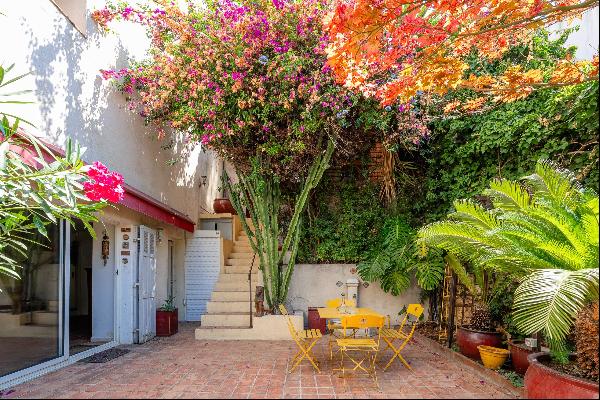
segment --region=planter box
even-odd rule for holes
[[[599,399],[599,388],[597,383],[568,375],[553,369],[541,363],[540,360],[550,360],[549,353],[542,352],[529,355],[528,359],[530,364],[524,379],[526,397],[530,399]],[[571,354],[571,359],[575,358],[575,354]]]
[[[162,337],[171,336],[178,332],[178,311],[177,309],[173,311],[166,311],[156,310],[156,335]]]
[[[502,335],[498,332],[492,332],[478,331],[463,327],[457,327],[457,344],[462,354],[474,360],[480,360],[480,355],[477,347],[481,345],[502,348]]]
[[[529,349],[528,347],[524,345],[524,341],[518,340],[520,341],[512,341],[508,344],[511,356],[513,367],[516,372],[522,375],[525,374],[529,366],[528,356],[534,353],[534,351]]]

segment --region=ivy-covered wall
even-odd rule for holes
[[[379,198],[380,187],[368,179],[368,163],[363,163],[362,169],[340,179],[326,178],[315,191],[307,208],[298,259],[300,263],[352,263],[362,261],[381,239],[380,232],[385,220],[395,215],[403,215],[414,228],[443,217],[450,211],[453,199],[476,196],[481,193],[492,178],[499,177],[513,179],[531,173],[536,161],[541,158],[551,159],[574,171],[585,185],[592,188],[598,188],[598,83],[593,83],[565,89],[541,91],[523,100],[505,104],[485,112],[451,119],[439,119],[430,124],[431,137],[416,150],[397,152],[402,162],[397,163],[396,176],[398,199],[396,207],[385,207]]]
[[[453,199],[470,197],[481,193],[491,179],[497,177],[515,179],[531,173],[536,161],[541,158],[551,159],[574,171],[585,185],[592,188],[598,188],[598,82],[565,89],[540,91],[524,100],[504,104],[490,111],[460,118],[440,120],[431,124],[432,138],[418,150],[418,154],[403,154],[405,158],[413,161],[419,166],[416,170],[420,184],[408,191],[401,186],[398,190],[417,225],[444,217],[449,212]]]

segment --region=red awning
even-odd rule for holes
[[[123,186],[125,191],[123,200],[118,203],[134,211],[141,213],[158,221],[167,223],[190,232],[194,232],[194,222],[185,215],[154,198],[131,186],[125,183]],[[14,148],[10,149],[16,151],[33,164],[38,164],[34,159],[35,155],[32,150],[29,150],[22,147]],[[64,149],[50,143],[41,138],[37,137],[50,151],[61,156],[65,155]],[[52,156],[48,154],[47,161],[51,161]]]
[[[170,224],[190,232],[194,232],[194,222],[186,216],[163,203],[136,189],[124,183],[125,194],[123,199],[119,203],[130,209],[148,216],[156,220]]]

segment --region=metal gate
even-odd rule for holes
[[[221,251],[221,239],[219,231],[209,230],[196,230],[193,239],[187,241],[185,257],[185,302],[186,308],[185,317],[186,321],[200,321],[200,316],[206,312],[207,303],[210,299],[214,286],[218,279],[220,271]]]
[[[138,252],[137,284],[138,292],[137,322],[138,328],[138,334],[137,343],[143,343],[154,337],[156,333],[156,306],[155,302],[156,284],[156,235],[154,230],[144,226],[140,226],[138,236],[139,251]]]

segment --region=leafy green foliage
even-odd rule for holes
[[[598,298],[598,260],[599,254],[598,225],[598,195],[592,190],[582,188],[570,171],[559,168],[549,161],[538,161],[535,173],[524,178],[522,183],[495,181],[485,193],[493,202],[490,210],[472,201],[467,208],[464,202],[455,202],[457,212],[451,213],[448,220],[432,223],[420,229],[418,235],[421,243],[444,250],[473,265],[482,267],[488,270],[523,278],[515,293],[514,306],[514,323],[521,332],[528,334],[542,331],[553,348],[560,348],[573,325],[576,314],[589,300]]]
[[[430,254],[424,259],[419,258],[417,250],[414,243],[415,233],[403,217],[398,216],[387,219],[380,234],[378,244],[367,253],[366,260],[358,264],[358,272],[362,279],[372,282],[379,281],[383,290],[397,296],[410,287],[413,273],[421,289],[431,290],[438,286],[443,279],[445,266],[440,253]]]
[[[329,140],[326,149],[314,159],[302,184],[301,189],[295,200],[291,217],[288,224],[280,224],[280,217],[282,205],[281,183],[278,177],[271,174],[265,174],[262,162],[268,162],[263,158],[254,159],[256,166],[249,174],[236,169],[238,183],[232,183],[229,177],[225,176],[223,181],[226,188],[231,197],[232,204],[238,215],[244,215],[246,209],[250,216],[251,226],[244,218],[240,218],[241,224],[248,237],[250,245],[260,262],[259,266],[262,272],[266,301],[272,309],[277,310],[279,305],[285,302],[297,255],[302,224],[301,219],[309,194],[318,184],[329,165],[334,149],[334,142]],[[290,254],[285,267],[283,267],[283,260],[289,250]]]
[[[520,388],[520,387],[524,387],[524,377],[520,375],[514,371],[510,370],[501,369],[497,371],[508,380],[514,386]]]
[[[582,182],[591,187],[598,187],[598,146],[597,142],[598,122],[598,83],[593,83],[556,91],[541,91],[531,96],[526,100],[506,104],[485,113],[440,121],[433,124],[431,141],[419,151],[425,162],[425,174],[422,191],[412,210],[417,219],[426,222],[437,219],[449,211],[454,199],[469,197],[481,192],[490,180],[496,177],[515,179],[525,174],[539,158],[552,159],[576,171]]]
[[[376,246],[386,211],[379,202],[378,189],[373,185],[368,184],[360,186],[352,182],[336,182],[331,179],[327,179],[320,185],[309,205],[301,240],[298,257],[301,262],[326,263],[333,263],[337,262],[348,263],[358,262],[364,258],[364,253]]]

